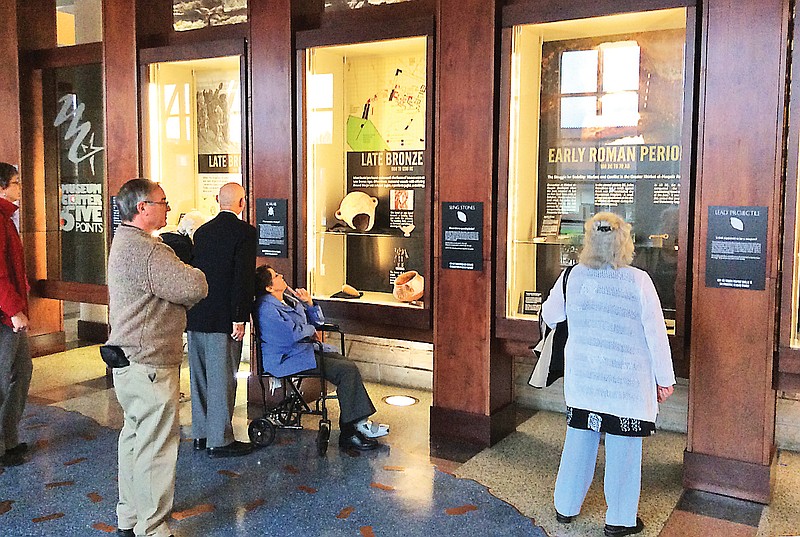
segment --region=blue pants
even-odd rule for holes
[[[605,443],[606,462],[604,480],[604,490],[607,507],[605,520],[607,524],[625,526],[635,526],[641,486],[642,437],[629,437],[606,434]],[[578,515],[593,478],[601,433],[589,430],[584,430],[568,427],[555,487],[554,501],[557,512],[566,516]]]

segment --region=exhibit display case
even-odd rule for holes
[[[216,199],[220,187],[229,182],[242,183],[242,149],[243,127],[241,79],[241,55],[214,58],[150,63],[145,66],[147,78],[143,97],[146,113],[144,119],[145,159],[144,168],[149,177],[163,186],[171,206],[165,231],[174,230],[183,215],[191,211],[198,211],[205,221],[216,215],[219,209]]]
[[[676,319],[676,277],[679,271],[679,250],[685,247],[680,231],[688,181],[686,152],[684,139],[686,8],[679,8],[537,24],[517,25],[507,31],[511,53],[506,80],[508,96],[508,169],[507,195],[505,309],[501,314],[510,319],[537,319],[541,305],[563,268],[576,263],[582,243],[584,221],[594,213],[607,210],[620,215],[633,225],[635,252],[633,265],[647,271],[655,282],[669,330],[674,331]]]
[[[307,285],[314,298],[423,309],[428,292],[426,286],[430,263],[429,247],[431,194],[428,107],[428,41],[425,36],[357,44],[309,48],[305,51],[304,106],[307,227]]]

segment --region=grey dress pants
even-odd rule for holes
[[[187,334],[191,392],[192,424],[192,434],[195,439],[206,438],[208,448],[227,446],[235,440],[232,427],[232,417],[235,404],[236,386],[236,377],[241,359],[242,341],[234,341],[229,334],[189,331]]]
[[[375,413],[376,410],[364,386],[360,372],[355,364],[339,353],[326,351],[324,361],[324,375],[325,379],[335,385],[340,408],[340,424],[346,424],[366,418]],[[317,351],[316,355],[319,362],[320,355]],[[312,371],[319,372],[318,368]]]
[[[8,326],[0,323],[0,456],[4,455],[6,450],[15,448],[19,443],[18,428],[25,406],[32,375],[32,361],[29,346],[27,331],[15,332]]]

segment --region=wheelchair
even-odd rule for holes
[[[304,415],[320,416],[319,427],[316,440],[316,446],[319,457],[325,456],[329,443],[331,424],[327,414],[326,400],[337,396],[327,394],[327,385],[324,375],[324,347],[322,342],[315,339],[307,339],[301,343],[313,345],[320,355],[317,369],[301,372],[283,377],[275,377],[264,370],[262,356],[260,326],[254,315],[251,324],[253,330],[256,349],[256,372],[262,392],[264,416],[253,420],[248,427],[248,433],[251,443],[262,448],[268,446],[274,441],[278,429],[304,429],[301,422]],[[264,379],[278,378],[283,389],[284,398],[270,409],[267,401],[267,387]],[[318,379],[320,383],[320,392],[313,408],[305,401],[301,389],[305,379]],[[316,326],[317,332],[339,334],[341,353],[344,356],[345,344],[344,334],[337,325],[326,323]]]

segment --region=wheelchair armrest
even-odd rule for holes
[[[323,323],[315,326],[316,329],[323,332],[341,332],[339,325],[331,323]]]
[[[310,344],[315,347],[321,352],[323,349],[323,343],[319,340],[312,336],[308,336],[303,338],[298,342],[301,343]]]

